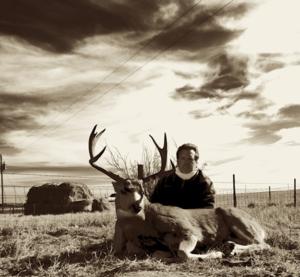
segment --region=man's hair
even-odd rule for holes
[[[197,161],[199,158],[199,154],[198,147],[194,144],[190,143],[186,143],[184,144],[179,147],[178,148],[176,153],[176,157],[178,160],[179,154],[182,150],[194,150],[195,152],[195,160]]]

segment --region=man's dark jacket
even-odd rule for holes
[[[171,171],[168,175],[163,177],[159,180],[151,197],[150,200],[153,203],[159,203],[164,205],[175,206],[180,207],[185,209],[202,208],[213,208],[215,200],[215,192],[212,181],[206,176],[205,177],[200,169],[191,179],[184,180],[175,174],[175,171]]]

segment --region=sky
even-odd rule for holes
[[[168,138],[169,156],[175,158],[176,147],[187,142],[195,143],[199,147],[200,157],[199,166],[204,166],[204,172],[221,187],[235,175],[240,182],[286,184],[299,177],[300,151],[300,30],[299,18],[300,2],[296,0],[204,0],[200,1],[192,0],[113,0],[109,1],[91,0],[53,0],[45,4],[38,0],[1,0],[0,5],[0,151],[7,166],[5,180],[7,184],[37,183],[55,179],[50,175],[65,176],[84,176],[87,182],[102,183],[108,179],[89,166],[88,136],[96,123],[99,130],[106,129],[97,146],[99,151],[106,145],[112,151],[116,150],[130,161],[140,163],[144,148],[155,153],[155,148],[148,134],[152,134],[160,145],[166,132]],[[105,168],[110,157],[107,150],[98,163]]]

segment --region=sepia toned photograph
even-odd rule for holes
[[[0,276],[21,276],[190,277],[197,276],[297,277],[300,273],[300,27],[299,0],[0,0]]]

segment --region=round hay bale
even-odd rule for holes
[[[107,199],[101,198],[96,198],[98,199],[94,199],[92,205],[92,211],[99,211],[101,212],[106,210],[110,210],[112,205],[111,205]]]
[[[61,183],[46,183],[42,185],[36,186],[31,187],[27,195],[27,200],[24,206],[24,212],[26,215],[33,214],[57,214],[70,212],[91,211],[94,198],[94,196],[86,185],[81,183],[67,182],[63,182]]]

